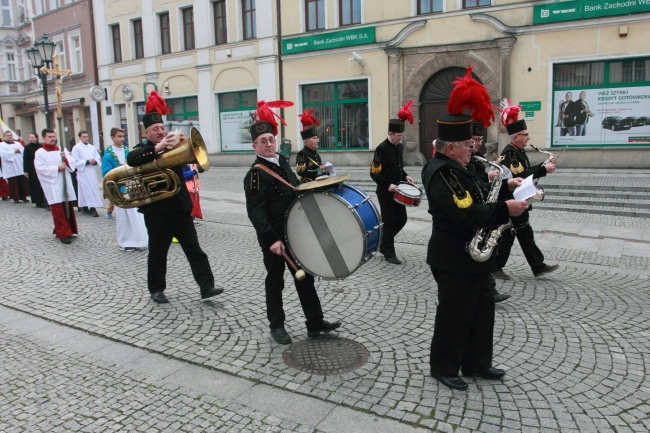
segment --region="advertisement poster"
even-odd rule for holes
[[[237,111],[220,112],[221,143],[222,151],[252,151],[252,140],[248,129],[252,122],[251,112],[247,110]]]
[[[635,146],[650,146],[650,85],[639,87],[621,87],[583,90],[579,89],[558,91],[554,92],[552,146],[582,147]]]

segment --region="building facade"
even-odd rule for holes
[[[4,8],[5,2],[11,6],[6,13],[11,17],[13,37],[4,39],[2,59],[6,62],[4,66],[0,66],[4,75],[0,85],[3,90],[0,99],[3,119],[9,126],[25,135],[33,131],[39,132],[47,125],[42,84],[31,65],[26,52],[44,33],[56,44],[55,52],[60,58],[59,69],[71,71],[71,75],[62,79],[62,115],[60,126],[57,118],[55,88],[55,82],[50,78],[47,85],[51,126],[57,129],[62,129],[65,145],[69,147],[75,143],[79,130],[87,130],[91,136],[91,140],[99,149],[101,127],[96,104],[89,96],[89,90],[97,81],[97,70],[95,61],[92,4],[90,0],[1,0]],[[13,56],[15,64],[15,73],[8,61],[9,56]]]
[[[636,1],[610,2],[604,0],[564,1],[468,0],[216,0],[176,1],[155,0],[95,2],[95,28],[100,89],[106,97],[99,102],[103,126],[124,126],[132,143],[144,136],[140,122],[148,90],[157,89],[169,102],[174,112],[167,118],[170,129],[198,127],[216,165],[250,164],[252,148],[247,130],[258,100],[286,99],[296,104],[280,113],[286,122],[280,133],[284,143],[279,150],[295,152],[301,148],[299,113],[312,108],[319,119],[320,154],[337,165],[369,165],[375,146],[385,139],[388,121],[405,101],[414,100],[415,122],[405,130],[406,162],[422,165],[431,154],[432,140],[437,136],[435,117],[444,111],[452,83],[472,63],[475,77],[485,85],[496,107],[505,98],[522,107],[534,145],[561,154],[564,167],[646,167],[648,158],[638,158],[650,151],[650,81],[650,49],[643,32],[650,21],[650,5]],[[498,119],[498,112],[486,138],[495,152],[510,140]],[[563,111],[569,97],[574,111]]]

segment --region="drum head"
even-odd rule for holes
[[[298,191],[308,191],[322,189],[328,189],[337,186],[347,180],[352,176],[350,175],[343,175],[341,176],[323,176],[316,179],[310,182],[305,183],[300,185],[295,188]]]
[[[356,270],[363,262],[366,246],[365,230],[361,221],[356,212],[340,197],[323,192],[316,192],[303,195],[293,202],[289,210],[286,226],[287,241],[290,251],[301,267],[313,275],[328,279],[339,279],[344,278]]]
[[[401,183],[397,185],[397,189],[403,194],[410,197],[420,197],[423,193],[423,191],[418,187],[414,185],[407,183]]]

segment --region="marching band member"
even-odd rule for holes
[[[284,288],[284,280],[286,247],[283,242],[285,238],[284,228],[286,211],[296,197],[294,189],[299,183],[286,158],[276,152],[277,123],[274,118],[275,114],[271,112],[271,107],[286,107],[294,105],[288,101],[271,101],[267,103],[259,101],[256,120],[250,127],[251,138],[256,155],[255,162],[244,178],[244,186],[248,216],[256,231],[267,273],[265,281],[266,305],[271,337],[279,344],[290,344],[292,340],[285,328],[285,313],[283,307],[282,292]],[[310,338],[316,337],[322,332],[329,332],[340,327],[341,322],[329,322],[324,320],[320,300],[314,286],[314,276],[307,274],[303,280],[295,280],[296,289],[306,320],[307,333]],[[295,276],[297,272],[290,267],[291,274]]]
[[[147,282],[151,297],[157,303],[169,303],[164,293],[166,285],[167,256],[173,237],[177,238],[189,263],[195,280],[200,288],[201,299],[206,299],[223,293],[223,288],[215,287],[214,277],[206,254],[200,247],[196,230],[191,215],[192,203],[184,181],[183,183],[182,164],[171,168],[180,180],[180,191],[174,196],[140,206],[138,210],[143,214],[149,237]],[[176,144],[178,138],[174,132],[168,133],[163,122],[162,116],[171,112],[163,98],[153,90],[148,98],[143,119],[147,139],[127,154],[127,162],[129,166],[136,167],[150,162],[159,157],[160,153]],[[180,140],[184,140],[184,135],[180,134]]]
[[[309,110],[304,110],[303,114],[299,115],[303,128],[300,134],[304,144],[303,149],[298,152],[296,158],[296,172],[301,183],[307,183],[321,176],[328,176],[333,167],[330,163],[323,164],[320,156],[317,151],[319,144],[319,139],[315,126],[319,126],[319,119],[312,115],[314,108]]]
[[[492,367],[492,356],[494,316],[495,304],[490,276],[490,272],[495,269],[494,256],[484,262],[474,261],[465,247],[474,236],[476,228],[507,223],[509,216],[517,215],[525,210],[526,204],[525,200],[504,200],[517,185],[521,183],[521,179],[511,179],[498,184],[500,201],[487,203],[486,199],[491,187],[467,168],[473,149],[471,126],[472,116],[461,114],[465,105],[457,106],[455,90],[469,81],[478,87],[483,87],[472,78],[470,66],[464,80],[458,80],[448,102],[448,111],[452,114],[443,114],[437,119],[438,131],[435,156],[423,167],[422,178],[429,204],[429,213],[433,216],[432,234],[428,245],[427,260],[438,286],[438,304],[431,347],[431,375],[449,388],[465,390],[469,387],[459,376],[459,369],[466,376],[477,376],[490,379],[501,379],[506,371]],[[487,112],[487,119],[483,115],[475,117],[489,124],[491,113],[488,95],[485,107],[477,109]]]
[[[510,143],[502,151],[502,164],[509,168],[514,177],[524,179],[531,175],[537,179],[555,171],[556,165],[553,160],[532,166],[524,149],[530,139],[525,120],[518,120],[519,111],[518,106],[506,106],[501,117],[510,137]],[[525,257],[535,277],[557,270],[559,265],[548,265],[544,263],[544,255],[535,243],[533,230],[529,222],[529,211],[533,209],[530,205],[527,210],[519,216],[511,218],[513,225],[513,230],[505,230],[499,244],[499,248],[497,253],[499,269],[493,273],[494,277],[504,279],[510,278],[503,270],[508,260],[515,236],[518,240]]]
[[[404,171],[402,139],[406,120],[413,124],[413,116],[410,110],[410,106],[414,101],[407,101],[398,112],[398,118],[389,120],[387,138],[377,146],[370,169],[370,176],[377,185],[376,192],[383,222],[383,233],[380,251],[388,262],[394,264],[403,263],[397,258],[394,243],[394,238],[407,223],[407,213],[404,205],[395,201],[392,196],[397,190],[397,186],[402,180],[413,184],[413,179]]]

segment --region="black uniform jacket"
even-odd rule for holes
[[[403,146],[400,142],[396,147],[387,138],[376,148],[373,160],[371,164],[370,173],[371,178],[377,183],[377,192],[382,191],[386,191],[391,184],[397,184],[402,181],[405,181],[407,174],[404,170],[403,155]]]
[[[328,175],[319,169],[322,164],[320,155],[313,149],[306,147],[299,151],[296,157],[296,170],[302,184],[313,180],[320,175]]]
[[[470,242],[477,228],[504,224],[509,220],[507,206],[503,200],[492,203],[483,203],[490,190],[490,184],[483,181],[474,173],[443,154],[438,153],[423,167],[422,178],[429,204],[429,212],[433,218],[433,226],[427,254],[427,263],[433,267],[449,272],[476,274],[497,270],[494,253],[487,262],[475,262],[466,250],[466,244]],[[498,197],[511,198],[507,185],[507,181],[502,181]]]
[[[511,170],[513,177],[517,177],[526,178],[532,174],[534,179],[546,176],[546,169],[541,163],[532,167],[525,151],[519,149],[512,144],[508,144],[502,152],[503,159],[501,164],[507,167]]]
[[[179,193],[171,197],[138,207],[138,212],[145,213],[172,214],[179,213],[190,213],[192,209],[192,202],[185,183],[182,170],[183,165],[181,165],[170,168],[178,177],[180,185],[180,189]],[[159,158],[164,152],[157,155],[154,149],[155,144],[146,141],[139,144],[127,153],[127,164],[132,167],[136,167],[153,161]]]
[[[248,216],[256,231],[259,243],[262,247],[267,249],[278,240],[285,242],[284,235],[284,227],[287,210],[296,197],[295,191],[291,188],[260,169],[252,167],[244,178],[244,186]],[[283,155],[275,154],[279,159],[280,166],[266,160],[258,156],[254,164],[260,164],[269,168],[292,185],[297,186],[299,182],[289,165],[289,161]]]

